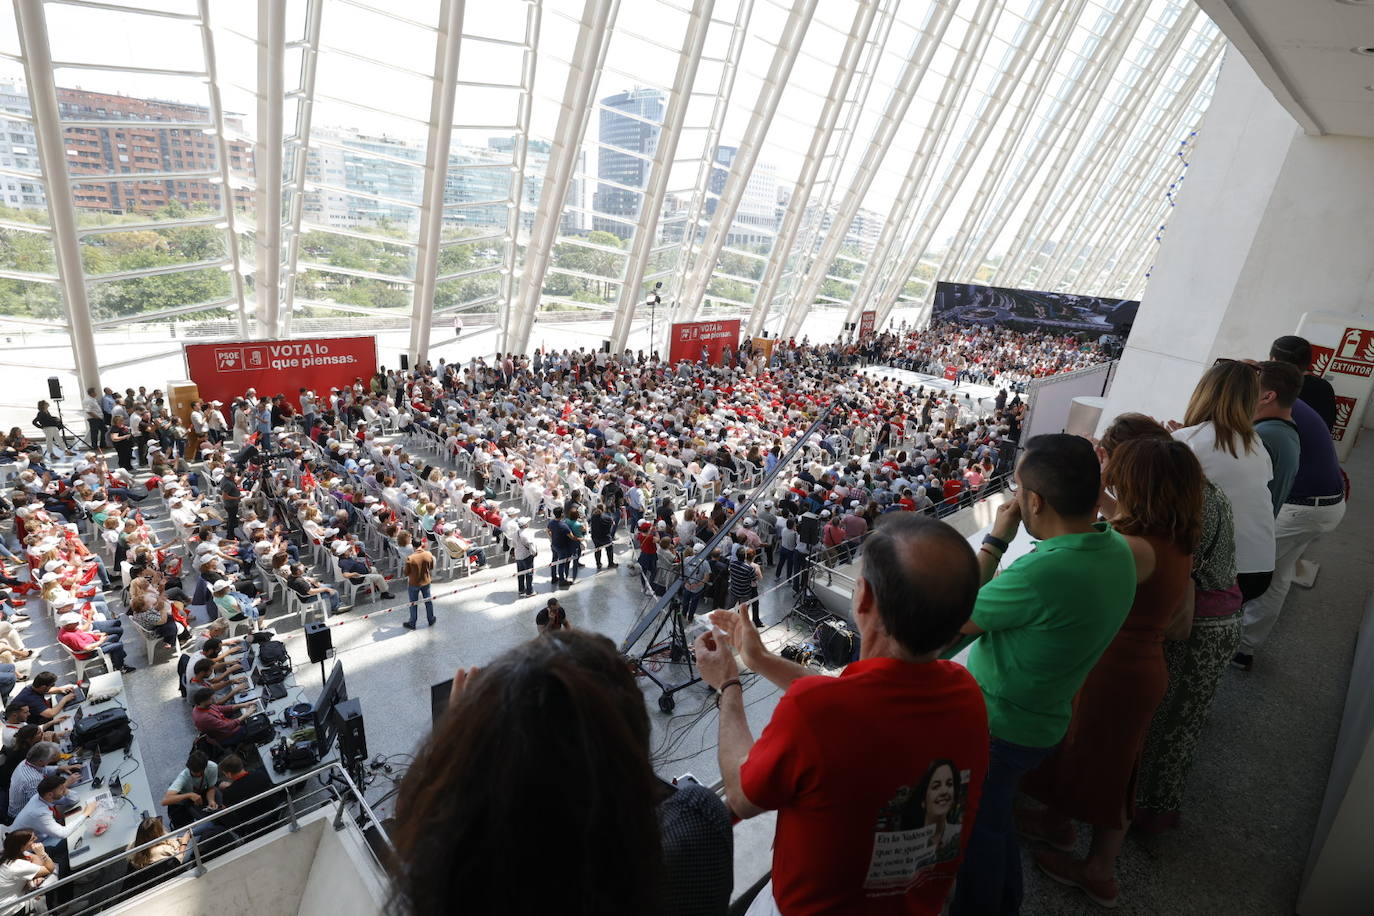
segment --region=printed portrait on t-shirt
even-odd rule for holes
[[[902,893],[934,874],[933,867],[957,860],[960,850],[962,813],[970,774],[948,758],[936,758],[929,763],[922,777],[911,785],[902,785],[877,814],[873,850],[864,889],[870,893]]]

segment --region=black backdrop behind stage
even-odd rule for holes
[[[1134,321],[1139,305],[1139,301],[944,282],[938,282],[932,309],[932,320],[1056,333],[1115,337],[1124,343]]]

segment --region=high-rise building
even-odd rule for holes
[[[205,106],[64,88],[57,88],[60,117],[88,123],[63,129],[69,175],[75,180],[89,174],[93,180],[74,185],[74,196],[77,208],[121,213],[146,212],[163,208],[175,201],[187,206],[220,207],[221,186],[215,173],[219,170],[216,138],[201,127],[186,127],[185,122],[211,124],[209,110]],[[245,141],[232,140],[227,143],[231,170],[247,173],[252,172],[252,149]],[[247,189],[234,191],[235,203],[241,208],[252,208],[252,192]],[[100,181],[97,176],[142,174],[151,176],[145,180]],[[225,125],[242,130],[241,118],[225,116]],[[159,121],[179,122],[180,126],[157,126]],[[195,177],[167,177],[182,172],[189,173]],[[109,122],[109,126],[91,126],[93,121]]]
[[[4,131],[0,146],[0,168],[5,171],[0,177],[0,199],[6,206],[22,209],[32,209],[44,207],[46,203],[42,185],[39,179],[40,170],[33,125],[30,119],[31,107],[24,87],[11,83],[0,84],[0,131]],[[23,116],[16,118],[5,118],[4,112]],[[25,180],[24,175],[33,175],[33,180]]]
[[[603,98],[601,102],[597,177],[600,181],[595,196],[594,229],[612,233],[623,239],[631,237],[633,224],[637,221],[642,195],[631,189],[643,189],[657,144],[665,107],[663,91],[655,89],[633,89]]]
[[[780,225],[779,186],[776,166],[757,160],[747,180],[744,193],[726,238],[726,245],[745,247],[769,243]],[[719,197],[723,192],[738,152],[737,146],[717,146],[713,165],[708,182],[709,195],[706,202],[706,215],[714,218]]]
[[[303,205],[304,216],[308,221],[331,227],[377,226],[384,223],[406,226],[414,221],[416,210],[406,202],[418,204],[422,193],[424,151],[423,144],[341,128],[319,128],[314,131],[306,167],[307,190]]]

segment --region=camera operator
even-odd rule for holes
[[[39,428],[45,436],[46,442],[45,457],[55,460],[64,454],[69,457],[75,454],[61,443],[60,432],[63,427],[63,423],[49,412],[49,401],[42,400],[37,403],[37,413],[33,421],[33,425]]]

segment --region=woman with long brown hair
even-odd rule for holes
[[[1235,533],[1235,555],[1238,578],[1244,601],[1252,600],[1267,590],[1275,565],[1275,531],[1273,501],[1268,486],[1273,473],[1271,460],[1252,424],[1261,394],[1259,366],[1235,360],[1220,360],[1199,380],[1188,405],[1182,425],[1170,424],[1175,439],[1188,445],[1197,457],[1208,480],[1220,487],[1232,504]]]
[[[559,630],[515,647],[478,672],[458,672],[452,703],[405,777],[397,803],[392,912],[401,916],[426,916],[457,912],[576,916],[609,913],[725,913],[733,879],[729,814],[714,793],[697,785],[674,787],[657,779],[649,759],[649,722],[644,698],[623,658],[607,638],[582,630]]]
[[[1099,904],[1114,906],[1118,895],[1114,865],[1134,810],[1136,776],[1148,728],[1169,684],[1162,648],[1167,629],[1186,626],[1192,609],[1189,573],[1201,532],[1204,479],[1197,457],[1183,444],[1149,436],[1124,442],[1114,450],[1103,468],[1103,486],[1116,502],[1108,520],[1129,542],[1137,563],[1137,595],[1125,622],[1080,689],[1068,731],[1054,754],[1022,783],[1025,791],[1048,805],[1044,812],[1018,814],[1023,832],[1063,850],[1073,850],[1075,834],[1071,818],[1093,826],[1092,845],[1086,862],[1063,852],[1041,850],[1035,855],[1040,868],[1057,881],[1079,887]]]

